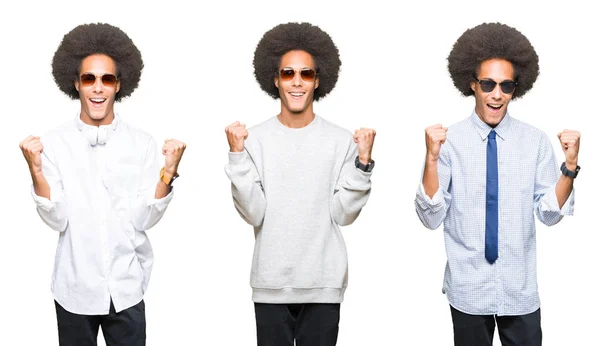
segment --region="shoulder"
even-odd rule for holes
[[[453,124],[448,127],[447,136],[461,136],[469,132],[476,131],[471,121],[470,117],[464,119],[457,123]]]
[[[152,135],[144,130],[136,126],[122,120],[120,120],[117,126],[116,132],[122,135],[121,137],[125,140],[130,141],[137,143],[145,143],[149,144],[152,143],[156,143],[156,141]]]
[[[511,117],[511,131],[520,136],[527,136],[528,138],[542,140],[549,139],[545,132],[529,124],[519,120]]]
[[[353,136],[352,132],[344,128],[325,119],[326,118],[319,117],[319,124],[324,131],[333,137],[336,137],[343,140],[352,140]]]

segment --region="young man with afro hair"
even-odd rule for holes
[[[564,215],[572,215],[574,206],[573,182],[579,170],[578,157],[580,133],[564,129],[558,136],[566,159],[559,170],[550,140],[543,132],[510,116],[507,111],[510,101],[522,97],[531,89],[539,73],[538,56],[527,38],[514,28],[498,23],[485,23],[466,31],[456,42],[448,58],[448,68],[455,85],[464,96],[475,96],[475,107],[470,117],[448,128],[438,124],[425,129],[426,157],[422,181],[415,199],[416,212],[426,228],[437,229],[443,221],[447,257],[443,290],[449,300],[454,329],[455,345],[491,345],[496,324],[503,345],[541,345],[540,305],[536,277],[536,237],[534,212],[542,223],[549,226],[558,223]]]
[[[153,252],[145,232],[160,220],[173,196],[171,183],[178,175],[177,170],[186,145],[175,139],[166,140],[162,148],[165,157],[164,168],[159,169],[157,143],[150,135],[124,122],[113,110],[114,103],[130,95],[138,86],[143,66],[141,54],[129,37],[117,27],[101,23],[80,25],[65,35],[54,56],[52,64],[54,78],[60,89],[71,98],[80,101],[81,109],[77,116],[43,137],[29,136],[19,144],[27,162],[33,182],[32,193],[39,215],[48,226],[59,233],[59,237],[52,282],[52,290],[55,301],[60,345],[96,346],[98,330],[101,325],[107,345],[145,345],[146,327],[143,296],[148,284],[153,262]]]
[[[340,307],[347,284],[347,257],[345,244],[339,227],[351,224],[358,216],[369,197],[371,185],[370,179],[374,165],[371,154],[375,133],[372,129],[362,128],[353,134],[327,121],[313,112],[313,102],[326,96],[336,84],[341,63],[338,50],[329,35],[316,26],[306,23],[280,24],[264,34],[256,49],[254,59],[255,76],[263,90],[272,97],[280,100],[281,110],[279,114],[247,130],[244,124],[236,122],[225,128],[230,150],[226,173],[231,181],[234,205],[243,219],[254,227],[256,240],[250,280],[255,306],[258,345],[291,345],[306,346],[335,345],[337,341]]]

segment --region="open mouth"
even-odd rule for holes
[[[106,98],[91,98],[89,99],[93,106],[98,107],[102,106],[103,104],[106,100]]]
[[[501,110],[503,106],[503,104],[487,104],[488,109],[492,111],[493,112],[497,112]]]
[[[292,98],[296,99],[300,99],[303,95],[304,97],[305,92],[289,92],[289,93],[292,97]]]

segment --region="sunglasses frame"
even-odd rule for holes
[[[88,87],[93,86],[96,82],[97,79],[101,79],[100,80],[103,86],[108,87],[115,87],[119,81],[119,77],[113,74],[108,73],[100,76],[90,73],[84,73],[80,75],[79,76],[79,80],[80,84],[84,87]],[[106,84],[104,78],[105,76],[109,76],[115,79],[113,83]],[[89,76],[94,76],[94,81],[90,83],[89,79],[84,82],[85,81],[81,78],[86,75]]]
[[[511,80],[506,80],[499,83],[491,79],[486,79],[480,80],[476,77],[474,77],[475,81],[478,82],[483,92],[488,93],[495,91],[496,85],[500,85],[500,90],[505,94],[512,94],[515,92],[517,85],[518,87],[518,82]],[[487,91],[484,90],[482,83],[494,83],[493,87],[491,90]],[[505,87],[510,87],[507,85],[513,85],[512,91],[511,92],[507,92],[505,91]]]
[[[314,82],[318,77],[318,73],[316,70],[309,68],[302,68],[302,69],[298,71],[293,69],[289,67],[284,67],[286,68],[282,68],[279,72],[279,76],[280,80],[285,81],[290,81],[294,79],[296,75],[296,73],[300,73],[300,76],[303,81],[308,82]],[[308,72],[308,71],[312,72],[312,77],[309,77],[309,79],[306,79],[303,73],[304,71]],[[294,71],[293,75],[284,75],[283,72],[286,71]]]

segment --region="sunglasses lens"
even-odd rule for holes
[[[516,87],[516,83],[511,81],[507,81],[500,83],[501,89],[503,93],[507,94],[511,94],[515,91]]]
[[[495,81],[489,80],[481,80],[480,83],[482,91],[487,93],[493,91],[497,83]]]
[[[106,74],[102,76],[102,82],[105,86],[109,87],[113,87],[116,84],[117,78],[115,75],[110,74]]]
[[[288,81],[293,79],[295,73],[293,69],[285,68],[280,71],[280,79],[283,81]]]
[[[310,82],[314,81],[315,77],[315,71],[311,69],[305,69],[301,71],[301,78],[305,81]]]
[[[80,79],[81,85],[85,87],[88,87],[94,84],[96,79],[96,77],[92,74],[86,74],[88,73],[80,75]]]

